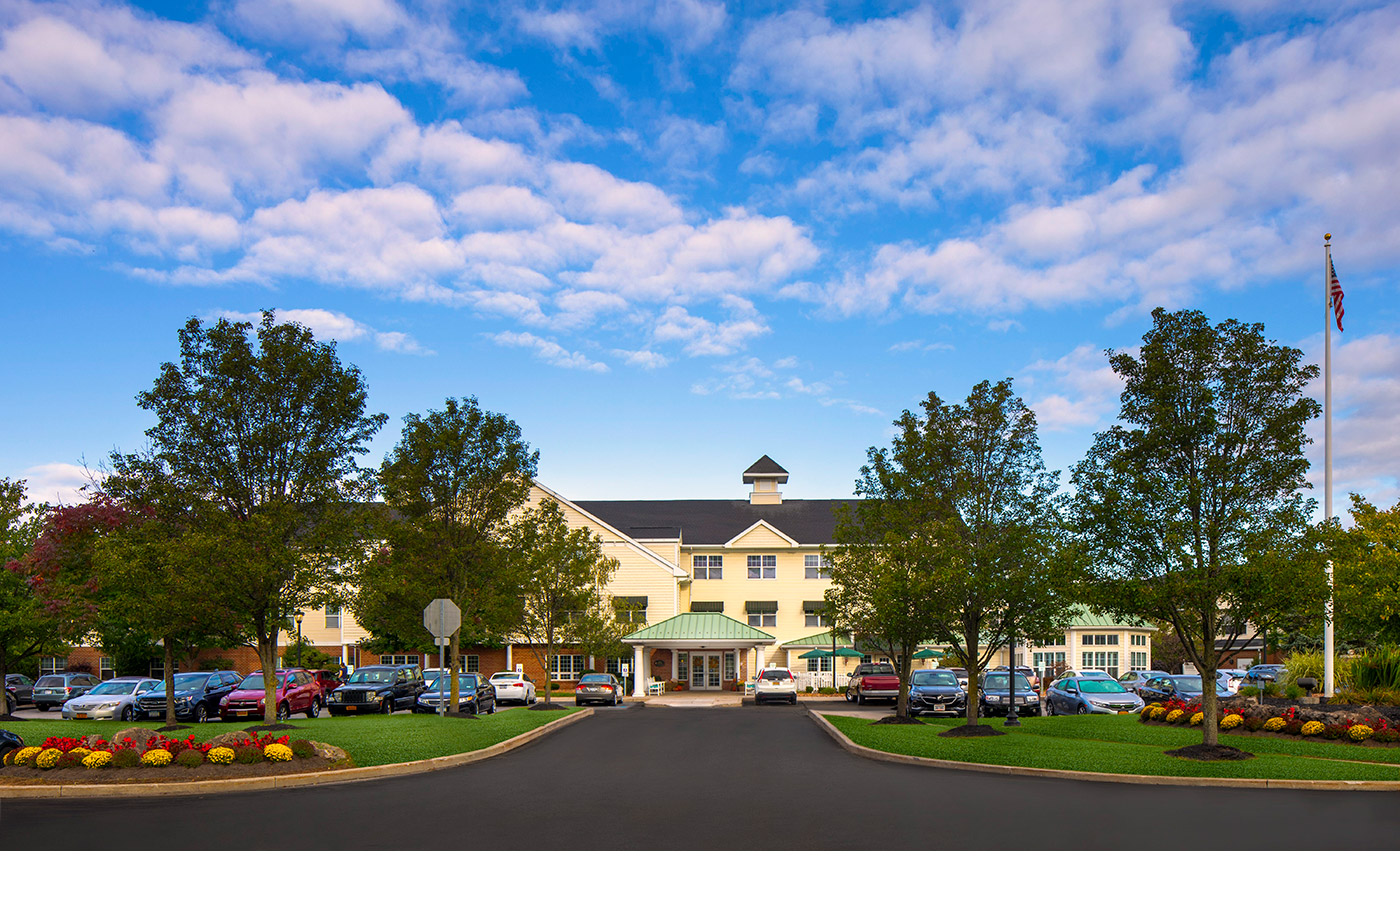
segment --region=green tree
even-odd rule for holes
[[[1330,544],[1333,550],[1335,591],[1335,625],[1343,646],[1377,647],[1382,645],[1400,643],[1400,501],[1388,509],[1381,509],[1354,492],[1350,495],[1353,526],[1348,529],[1333,528],[1330,537]]]
[[[1075,516],[1089,566],[1081,585],[1091,606],[1113,614],[1170,622],[1185,652],[1203,675],[1204,745],[1218,744],[1216,674],[1221,659],[1241,646],[1251,622],[1280,623],[1309,609],[1320,611],[1324,587],[1318,533],[1308,524],[1313,506],[1301,497],[1307,470],[1305,425],[1318,411],[1318,404],[1302,394],[1318,368],[1301,364],[1301,352],[1265,339],[1262,326],[1230,320],[1213,327],[1199,311],[1156,311],[1139,353],[1109,353],[1113,370],[1124,380],[1119,424],[1097,435],[1089,454],[1074,470]]]
[[[509,586],[507,559],[501,541],[509,514],[527,501],[539,456],[523,441],[519,427],[506,416],[482,410],[474,396],[460,401],[448,397],[443,410],[406,416],[401,438],[379,469],[379,486],[390,515],[384,517],[379,531],[385,542],[363,571],[359,592],[349,602],[358,619],[381,643],[389,639],[399,647],[427,646],[421,611],[434,598],[449,598],[462,609],[463,627],[451,636],[450,667],[456,672],[463,633],[471,644],[494,642],[509,624],[516,604]],[[459,709],[457,679],[451,679],[450,711]]]
[[[601,540],[586,528],[570,528],[561,507],[551,499],[544,499],[538,506],[522,510],[511,524],[507,542],[515,568],[519,600],[519,616],[515,629],[531,644],[531,649],[545,672],[551,672],[550,663],[559,647],[595,636],[604,625],[600,620],[611,617],[606,586],[620,563],[603,553]],[[545,679],[545,706],[552,701],[552,678]]]
[[[257,328],[221,319],[209,327],[192,318],[180,332],[180,363],[164,363],[152,389],[138,395],[138,404],[158,419],[147,432],[150,448],[137,454],[114,453],[106,489],[117,497],[138,499],[164,521],[180,528],[186,558],[200,560],[203,587],[233,615],[247,641],[256,647],[265,677],[265,718],[271,723],[277,714],[275,684],[278,637],[296,610],[335,602],[348,574],[341,561],[356,557],[367,534],[363,503],[373,495],[372,481],[356,462],[387,417],[365,414],[366,389],[359,369],[339,362],[334,343],[318,343],[307,328],[293,322],[277,324],[266,310]]]
[[[904,716],[911,656],[918,643],[931,640],[950,646],[967,664],[970,692],[975,691],[980,672],[1013,635],[1035,637],[1064,630],[1070,600],[1061,588],[1069,570],[1060,535],[1055,473],[1044,470],[1033,412],[1013,393],[1010,379],[975,386],[964,403],[949,405],[932,392],[922,404],[922,416],[907,411],[894,423],[897,432],[889,448],[871,448],[855,488],[862,501],[854,512],[839,514],[832,559],[833,587],[827,594],[836,623],[903,659],[898,715]],[[977,725],[977,703],[968,703],[967,723]]]
[[[41,527],[44,507],[25,503],[25,481],[0,478],[0,686],[4,686],[6,676],[38,657],[62,655],[65,646],[61,638],[58,623],[50,616],[32,587],[31,579],[20,561],[30,552]],[[7,692],[0,688],[0,715],[10,715]]]

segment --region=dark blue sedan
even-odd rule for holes
[[[922,715],[944,715],[960,717],[966,715],[967,694],[961,685],[954,671],[950,669],[928,669],[912,671],[908,699],[908,714],[915,717]]]
[[[490,714],[496,711],[496,700],[494,687],[475,673],[458,673],[459,711],[473,714]],[[445,675],[440,675],[427,684],[426,690],[418,696],[411,710],[416,713],[437,713],[440,708],[447,707],[450,703],[451,683]]]
[[[1137,691],[1145,703],[1179,700],[1189,702],[1200,699],[1203,693],[1202,677],[1198,675],[1165,675],[1148,679]],[[1222,675],[1217,682],[1216,691],[1217,697],[1227,699],[1233,697],[1235,693],[1228,689],[1228,680]]]

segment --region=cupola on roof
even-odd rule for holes
[[[758,479],[773,480],[779,483],[787,483],[789,472],[765,454],[748,468],[743,474],[743,484],[754,484]]]

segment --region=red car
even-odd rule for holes
[[[321,688],[314,675],[306,669],[287,669],[276,672],[278,681],[276,689],[277,719],[284,719],[296,713],[303,713],[309,718],[317,718],[322,707]],[[222,720],[230,721],[242,718],[262,718],[264,714],[265,686],[261,671],[246,676],[237,688],[220,701],[219,713]]]
[[[335,671],[321,669],[323,670],[314,670],[312,673],[319,687],[323,706],[331,691],[343,684]]]

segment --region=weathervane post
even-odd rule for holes
[[[1324,500],[1325,518],[1330,522],[1333,516],[1331,364],[1331,337],[1333,310],[1332,291],[1332,268],[1330,258],[1330,235],[1325,233],[1324,288],[1325,347],[1324,360],[1325,371],[1324,380]],[[1326,563],[1328,590],[1324,616],[1324,668],[1323,695],[1330,698],[1334,692],[1334,627],[1333,586],[1334,581],[1333,562],[1329,557]]]

